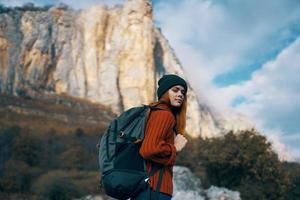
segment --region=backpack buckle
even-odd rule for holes
[[[138,143],[142,142],[142,139],[136,139],[133,143],[137,144]]]
[[[120,133],[119,137],[122,138],[123,138],[125,134],[124,131],[120,131]]]

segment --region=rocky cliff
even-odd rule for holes
[[[92,7],[86,10],[76,10],[60,7],[52,7],[45,9],[2,9],[0,15],[0,92],[10,95],[23,96],[34,98],[41,95],[66,94],[74,97],[83,98],[95,103],[100,103],[111,108],[117,114],[126,109],[141,104],[146,104],[156,99],[155,93],[157,80],[165,73],[175,73],[185,78],[184,71],[173,50],[169,45],[167,40],[155,25],[153,20],[151,0],[128,0],[121,6],[111,8],[101,5]],[[189,86],[188,99],[188,111],[187,132],[193,136],[211,137],[218,135],[224,130],[246,128],[253,126],[246,120],[236,117],[226,119],[215,116],[209,107],[197,97],[190,84]]]

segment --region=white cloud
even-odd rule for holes
[[[284,40],[292,34],[285,27],[291,23],[299,22],[300,16],[299,7],[300,3],[291,3],[294,1],[264,1],[254,0],[241,2],[236,0],[232,1],[224,1],[228,3],[219,3],[223,1],[201,0],[184,0],[172,5],[169,1],[161,1],[154,9],[156,19],[158,20],[163,32],[170,41],[172,46],[178,51],[183,45],[188,45],[202,57],[206,57],[209,61],[208,65],[202,67],[215,69],[215,76],[243,64],[253,62],[253,59],[268,51],[276,49],[279,45],[271,41],[276,34],[278,40]],[[184,63],[190,58],[182,56],[178,52],[178,55]]]
[[[281,52],[276,59],[263,65],[262,68],[254,72],[251,79],[241,84],[222,88],[215,91],[215,93],[220,95],[227,99],[227,103],[232,102],[237,96],[244,96],[244,101],[240,104],[236,106],[235,110],[246,115],[254,121],[258,128],[267,135],[273,141],[274,145],[279,152],[284,152],[284,150],[290,150],[294,157],[300,157],[298,144],[300,140],[299,134],[297,137],[287,135],[290,134],[294,134],[300,130],[300,126],[299,124],[300,118],[299,114],[300,110],[300,81],[299,77],[300,71],[300,36],[295,42]],[[286,144],[286,148],[280,144],[280,140]],[[293,138],[293,140],[288,140],[289,136]],[[285,154],[284,156],[288,158]]]
[[[300,36],[295,42],[281,52],[276,59],[263,65],[262,68],[254,72],[251,79],[239,85],[235,85],[234,87],[226,87],[222,89],[224,93],[228,92],[231,100],[239,95],[244,96],[246,100],[235,108],[245,113],[252,113],[252,117],[272,118],[277,114],[282,115],[277,118],[287,119],[291,113],[294,115],[295,119],[288,119],[289,121],[294,120],[299,120],[299,118],[296,114],[300,109],[300,81],[299,77],[300,69]],[[254,106],[256,109],[252,110]]]
[[[258,1],[260,0],[242,1],[237,0],[227,1],[197,0],[184,0],[172,5],[169,1],[161,1],[154,10],[156,19],[164,34],[169,40],[193,85],[201,95],[205,95],[209,103],[222,111],[226,111],[231,108],[235,98],[243,97],[243,101],[234,109],[239,112],[248,116],[254,121],[259,129],[271,138],[278,151],[283,152],[286,148],[293,153],[298,152],[298,148],[283,138],[287,135],[300,131],[299,123],[300,101],[300,87],[299,83],[300,61],[299,47],[300,39],[295,40],[300,33],[299,25],[300,19],[300,2],[292,0],[284,1],[276,0]],[[243,67],[258,63],[262,64],[253,70],[248,71],[250,79],[233,85],[220,87],[214,84],[214,80],[218,75],[235,70],[243,71]],[[283,140],[288,148],[281,146]],[[268,61],[267,58],[275,59]]]
[[[290,146],[283,143],[285,137],[283,132],[276,130],[265,130],[267,129],[263,130],[263,134],[268,138],[268,140],[272,145],[272,147],[274,150],[278,155],[280,160],[291,161],[295,161],[296,158],[298,158],[297,155],[293,154],[294,152],[290,150],[297,148],[290,148]]]
[[[297,133],[290,135],[283,135],[281,139],[282,142],[283,140],[286,145],[288,151],[293,155],[296,160],[300,162],[300,148],[297,148],[299,146],[300,138],[300,132],[298,133]],[[296,148],[294,148],[295,146]]]
[[[67,4],[68,5],[75,9],[82,9],[87,8],[94,5],[100,4],[104,4],[109,6],[110,7],[111,7],[118,4],[123,4],[124,0],[86,0],[82,1],[64,0],[1,0],[0,3],[7,6],[21,6],[28,2],[34,3],[36,6],[51,5],[57,5],[61,3]]]

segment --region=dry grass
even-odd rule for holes
[[[0,128],[11,127],[9,126],[17,125],[23,128],[28,128],[45,133],[45,130],[54,129],[61,134],[67,134],[74,131],[79,128],[83,129],[86,134],[102,131],[107,127],[109,123],[115,116],[108,108],[99,104],[95,104],[82,99],[76,99],[72,97],[62,96],[55,96],[47,97],[47,99],[40,99],[36,100],[4,95],[0,95]]]

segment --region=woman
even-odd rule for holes
[[[159,199],[157,200],[170,200],[173,193],[173,185],[172,181],[173,173],[173,167],[176,157],[176,153],[183,149],[187,142],[186,138],[183,136],[185,128],[187,101],[186,93],[188,88],[185,80],[176,75],[171,74],[165,75],[159,80],[158,84],[159,86],[157,91],[158,101],[150,104],[150,106],[155,107],[151,112],[146,125],[144,140],[140,149],[140,154],[147,162],[147,171],[150,172],[153,168],[162,169],[157,171],[149,180],[149,189],[141,193],[134,198],[136,200]],[[156,187],[160,184],[160,188]],[[159,192],[155,193],[156,189]],[[162,172],[161,178],[159,177]]]

